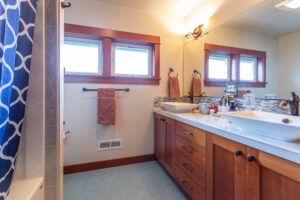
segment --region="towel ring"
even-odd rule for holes
[[[199,71],[195,69],[194,71],[194,75],[197,74],[201,76],[202,76],[200,72]]]
[[[175,71],[174,70],[173,68],[169,68],[168,78],[169,76],[170,78],[170,74]],[[178,72],[176,76],[178,77]]]
[[[174,70],[173,68],[169,68],[169,72],[168,75],[170,78],[170,74],[175,71]]]

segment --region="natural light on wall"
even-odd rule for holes
[[[191,32],[194,28],[200,24],[201,24],[205,25],[203,27],[204,30],[208,27],[210,18],[215,14],[224,1],[225,0],[212,0],[201,3],[193,12],[191,12],[185,19],[185,33]]]
[[[285,1],[284,1],[276,5],[275,7],[279,9],[286,10],[290,10],[300,8],[300,0],[287,0]]]

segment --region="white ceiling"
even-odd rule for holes
[[[284,0],[265,0],[253,8],[249,10],[227,23],[227,25],[248,30],[269,34],[276,36],[282,35],[300,30],[300,8],[293,11],[285,11],[275,8],[275,5],[283,1]]]
[[[191,12],[199,5],[204,1],[210,1],[208,0],[97,0],[103,2],[131,7],[157,13],[158,12],[162,13],[164,15],[175,17],[180,17],[182,18],[186,16]]]

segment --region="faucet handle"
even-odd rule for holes
[[[294,92],[291,92],[292,96],[291,97],[291,101],[296,102],[300,100],[299,96]]]

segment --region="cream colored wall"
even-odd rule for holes
[[[208,43],[250,49],[263,51],[267,51],[267,87],[259,89],[249,88],[254,93],[259,97],[266,93],[277,93],[277,81],[276,83],[277,76],[277,38],[262,34],[234,28],[225,26],[221,26],[211,32],[207,35],[197,40],[189,40],[185,42],[184,53],[184,95],[190,90],[190,85],[193,71],[196,67],[204,75],[204,44]],[[222,95],[225,88],[221,87],[205,87],[202,83],[202,91],[206,92],[206,95],[217,96]]]
[[[283,98],[287,98],[291,96],[291,91],[295,91],[298,94],[300,94],[300,58],[299,54],[300,50],[300,31],[292,33],[279,37],[278,47],[279,49],[279,74],[278,79],[279,97]]]
[[[69,129],[71,133],[67,138],[65,142],[65,165],[69,165],[82,163],[149,154],[153,154],[153,131],[152,100],[154,96],[167,96],[167,74],[170,66],[174,68],[175,72],[179,74],[180,82],[182,82],[183,48],[183,40],[182,36],[176,35],[164,25],[164,23],[145,11],[122,6],[107,4],[94,0],[71,0],[72,8],[65,10],[65,22],[75,24],[105,28],[160,36],[161,40],[161,80],[159,86],[139,85],[121,85],[99,84],[65,84],[65,118],[66,124],[65,129]],[[92,92],[85,94],[81,91],[83,87],[92,88],[106,87],[121,88],[129,87],[131,89],[129,93],[125,93],[119,92],[117,98],[117,117],[115,126],[103,126],[97,124],[97,101],[96,94]],[[123,138],[123,148],[119,150],[105,151],[98,151],[98,140],[120,138]]]

